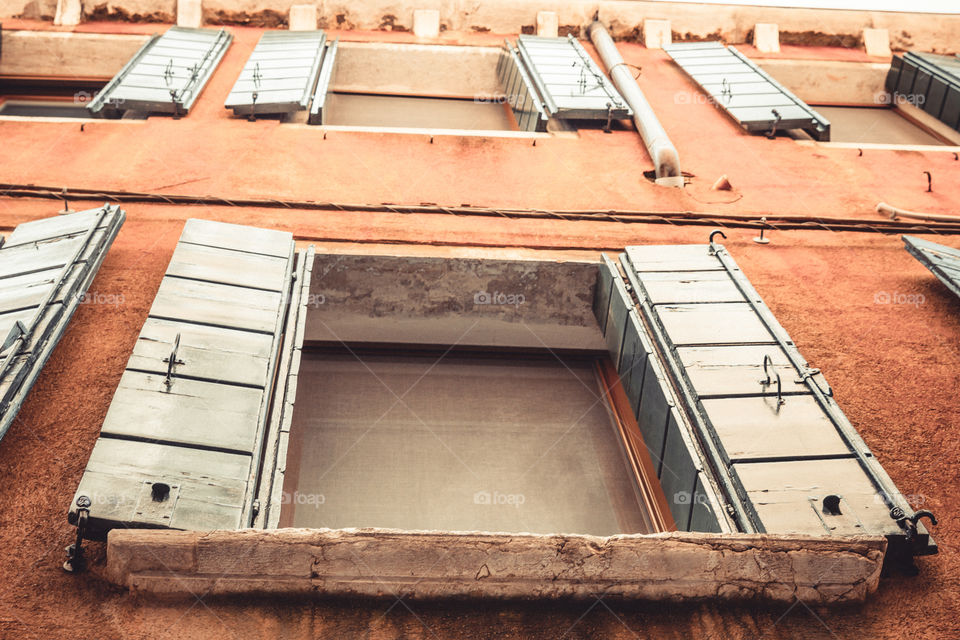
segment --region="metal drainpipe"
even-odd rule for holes
[[[606,28],[598,21],[594,21],[588,28],[587,32],[615,85],[634,112],[633,118],[638,132],[643,140],[656,169],[656,184],[683,188],[683,179],[680,169],[678,153],[669,138],[623,60]]]

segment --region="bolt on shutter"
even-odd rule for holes
[[[711,102],[720,107],[745,130],[751,132],[766,132],[790,129],[803,129],[818,141],[830,140],[830,123],[736,49],[717,42],[696,42],[669,45],[663,49],[700,87],[709,97]]]
[[[636,300],[629,300],[630,312],[639,311],[635,331],[649,343],[648,362],[659,386],[672,389],[674,402],[691,438],[705,457],[698,484],[718,486],[740,531],[821,535],[883,535],[913,554],[935,553],[937,548],[922,525],[908,522],[914,513],[835,402],[832,391],[818,370],[811,369],[751,284],[722,245],[630,246],[620,260]],[[638,413],[648,442],[655,446],[670,439],[659,436],[663,417],[656,411],[645,412],[641,396]]]
[[[182,529],[234,529],[250,526],[256,511],[255,496],[277,369],[288,328],[289,298],[299,294],[295,272],[298,260],[290,233],[202,220],[188,220],[113,399],[71,507],[70,522],[77,523],[77,499],[86,495],[90,503],[85,535],[95,539],[115,527],[168,527]]]
[[[945,284],[955,295],[960,296],[960,250],[924,240],[911,236],[902,236],[906,250],[915,257]]]
[[[922,109],[954,129],[960,131],[960,57],[925,53],[909,52],[901,56],[894,56],[886,80],[886,90],[896,99],[902,99]]]
[[[728,532],[737,530],[724,513],[719,490],[704,472],[703,453],[693,437],[693,430],[687,418],[679,409],[681,405],[669,384],[662,361],[653,348],[617,265],[604,256],[599,270],[594,309],[612,359],[633,411],[678,529],[685,531]]]
[[[328,42],[325,46],[319,75],[312,101],[308,123],[314,125],[325,124],[326,114],[325,108],[331,92],[335,76],[336,64],[336,57],[338,49],[338,40],[334,40],[332,43]]]
[[[66,328],[77,306],[81,304],[107,252],[125,219],[125,213],[116,206],[106,205],[100,208],[20,224],[0,246],[0,338],[3,342],[0,352],[0,439],[7,432],[29,391]]]
[[[318,76],[326,38],[324,31],[267,31],[261,37],[226,100],[225,107],[233,110],[236,115],[257,114],[284,114],[307,109]]]
[[[87,106],[91,114],[115,117],[128,110],[171,114],[178,116],[187,114],[225,53],[232,40],[232,35],[225,30],[197,29],[171,27],[162,35],[153,35]]]

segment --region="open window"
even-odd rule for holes
[[[98,538],[114,527],[217,529],[298,527],[596,534],[680,531],[805,534],[813,536],[884,535],[890,542],[889,557],[909,564],[913,555],[937,552],[921,517],[933,515],[910,508],[837,405],[822,374],[809,366],[722,245],[628,247],[618,258],[592,262],[315,254],[312,248],[296,251],[290,234],[233,225],[189,220],[126,369],[71,507],[70,517],[85,537]]]
[[[86,105],[106,83],[93,78],[87,79],[69,78],[8,76],[0,78],[0,117],[59,118],[90,118]]]

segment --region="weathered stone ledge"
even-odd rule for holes
[[[107,577],[135,593],[173,595],[208,593],[219,595],[260,594],[408,597],[413,598],[512,598],[519,599],[590,598],[601,593],[612,598],[674,601],[708,599],[792,602],[796,596],[808,603],[827,604],[862,601],[877,589],[887,542],[881,537],[822,538],[747,534],[726,535],[679,532],[653,535],[593,536],[400,531],[380,529],[286,529],[270,531],[257,530],[204,532],[136,530],[113,530],[108,537]]]

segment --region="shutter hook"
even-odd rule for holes
[[[761,380],[760,384],[764,386],[770,385],[772,381],[768,369],[768,363],[772,368],[773,364],[772,357],[768,354],[764,356],[762,365],[765,379]]]
[[[771,129],[765,134],[768,138],[772,139],[776,136],[777,127],[782,118],[780,114],[777,109],[771,109],[771,113],[772,113],[774,117],[774,121]]]
[[[761,386],[765,387],[772,384],[771,369],[776,377],[777,393],[777,412],[779,412],[780,407],[785,404],[782,394],[782,383],[780,374],[773,367],[773,361],[771,356],[768,354],[764,356],[762,365],[765,378],[759,381]],[[770,370],[767,369],[769,364]]]
[[[83,538],[88,524],[89,516],[89,508],[92,503],[91,499],[85,495],[81,495],[76,499],[77,513],[77,529],[75,542],[66,548],[67,555],[67,559],[62,566],[65,572],[76,573],[83,571],[86,566],[86,559],[83,552],[82,545]]]
[[[63,210],[59,211],[58,214],[63,215],[72,213],[74,212],[70,208],[68,200],[68,191],[66,187],[63,187],[60,196],[63,201],[64,205]]]
[[[163,362],[167,363],[167,371],[164,382],[165,388],[169,391],[173,383],[174,366],[185,364],[184,361],[177,358],[177,353],[180,344],[181,334],[177,332],[172,350],[169,357],[163,359]]]
[[[758,244],[769,244],[770,240],[764,234],[767,227],[767,222],[765,216],[760,219],[760,234],[758,237],[754,237],[753,241]]]
[[[607,117],[605,127],[603,128],[603,132],[608,134],[611,133],[612,117],[613,106],[611,102],[608,101],[606,104],[607,108]]]
[[[714,241],[714,237],[718,235],[725,240],[727,237],[723,231],[719,229],[716,229],[710,232],[709,239],[708,238],[710,247],[709,251],[709,255],[716,255],[718,248]]]

